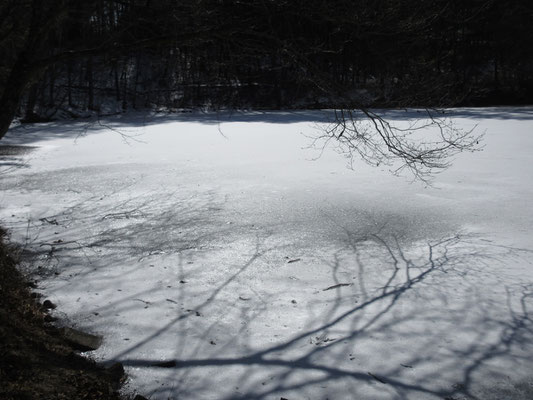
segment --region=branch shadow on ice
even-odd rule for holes
[[[147,346],[168,330],[175,329],[183,319],[192,318],[190,314],[182,314],[136,344],[116,355],[116,359],[126,366],[138,368],[170,368],[166,380],[178,384],[172,390],[152,388],[154,396],[200,397],[212,374],[223,373],[225,368],[238,366],[244,368],[235,392],[220,398],[266,399],[274,395],[290,398],[295,395],[312,398],[317,389],[334,398],[347,390],[360,398],[374,398],[372,393],[388,393],[391,398],[411,399],[415,395],[423,395],[427,398],[450,398],[490,399],[490,391],[479,397],[482,389],[474,378],[481,370],[501,379],[507,372],[491,366],[491,360],[506,356],[521,357],[513,353],[521,347],[531,354],[532,320],[527,304],[533,297],[533,287],[527,284],[507,292],[508,316],[492,315],[484,298],[453,302],[454,291],[461,286],[470,291],[479,275],[494,273],[484,268],[500,257],[514,255],[522,250],[493,248],[468,235],[456,235],[422,245],[415,250],[402,247],[401,240],[378,231],[347,232],[344,246],[330,260],[333,282],[342,283],[339,273],[348,265],[359,278],[348,293],[342,284],[327,292],[321,291],[306,305],[307,321],[300,329],[274,344],[255,346],[248,342],[240,355],[203,356],[171,359],[130,358],[129,354],[143,346]],[[179,386],[193,370],[206,368],[206,374],[194,385]],[[251,341],[244,328],[253,322],[248,311],[242,313],[242,328],[238,333],[240,342]],[[266,253],[258,242],[256,254],[236,272],[241,273]],[[379,343],[393,343],[398,354],[380,354]],[[325,300],[318,297],[327,294],[330,305],[317,315],[317,310]],[[214,302],[219,291],[227,285],[226,280],[215,290],[209,301]],[[416,348],[402,348],[401,342],[414,339]],[[431,326],[448,327],[450,332],[431,332]],[[260,306],[254,320],[261,319],[263,311]],[[377,257],[380,263],[369,262]]]
[[[43,141],[64,138],[76,139],[85,136],[106,131],[111,134],[121,135],[125,142],[138,140],[142,141],[143,132],[138,129],[159,124],[169,124],[179,122],[194,122],[209,125],[218,125],[222,123],[265,123],[282,124],[305,123],[330,123],[335,121],[335,113],[331,110],[285,110],[283,111],[251,111],[193,112],[164,113],[144,112],[134,112],[112,116],[93,117],[85,119],[70,121],[58,121],[41,124],[24,124],[13,127],[2,141],[10,145],[23,145]],[[448,109],[442,111],[436,110],[428,110],[432,115],[437,118],[493,119],[498,120],[533,120],[533,110],[528,107],[489,107],[480,109],[472,108]],[[399,109],[395,110],[375,110],[376,114],[381,115],[386,121],[403,121],[411,119],[426,118],[428,114],[427,110],[408,109],[410,110]]]
[[[16,169],[25,168],[29,168],[28,163],[21,156],[25,155],[29,153],[36,148],[31,146],[26,146],[0,145],[0,175],[6,174]]]
[[[2,142],[11,145],[21,145],[34,143],[38,141],[54,140],[64,138],[75,140],[92,134],[104,132],[111,134],[119,134],[126,142],[138,140],[142,141],[143,133],[142,128],[148,127],[152,125],[194,122],[209,125],[217,125],[228,122],[259,123],[271,123],[280,124],[329,122],[335,117],[331,111],[296,110],[294,111],[262,111],[194,112],[163,113],[145,112],[133,112],[114,116],[94,117],[78,120],[69,120],[50,122],[39,124],[25,124],[12,127]]]
[[[125,184],[105,193],[97,193],[93,196],[83,198],[63,209],[59,213],[40,216],[37,221],[28,221],[29,238],[25,249],[28,257],[43,266],[41,273],[44,276],[67,271],[74,266],[85,265],[84,272],[75,274],[79,277],[89,274],[101,267],[117,264],[124,260],[125,254],[134,261],[140,263],[139,268],[144,268],[152,256],[189,250],[198,248],[210,237],[222,234],[227,227],[213,226],[209,211],[221,206],[213,200],[212,193],[195,194],[193,203],[189,198],[177,199],[174,193],[145,194],[134,197],[123,196],[129,185]],[[51,235],[49,227],[53,227],[58,231]],[[72,240],[61,239],[68,233]]]
[[[533,287],[529,282],[503,288],[499,279],[507,273],[498,260],[520,257],[529,250],[498,246],[472,234],[443,235],[428,242],[409,236],[407,231],[386,225],[391,215],[376,214],[358,228],[337,224],[334,249],[289,265],[304,267],[319,264],[329,275],[320,287],[312,287],[303,275],[289,285],[281,281],[284,291],[252,285],[248,280],[252,275],[275,275],[280,268],[279,260],[268,258],[292,244],[271,241],[270,232],[285,226],[256,228],[243,222],[228,225],[219,211],[225,206],[214,193],[158,193],[155,198],[148,193],[137,197],[122,196],[127,185],[106,193],[84,198],[68,208],[33,222],[32,229],[38,232],[33,239],[34,256],[58,276],[54,291],[68,286],[82,297],[97,293],[101,299],[121,289],[120,296],[80,307],[79,317],[91,328],[113,324],[119,332],[122,324],[113,317],[166,305],[158,326],[146,326],[141,318],[127,322],[138,333],[114,352],[113,359],[146,374],[152,370],[165,371],[167,388],[155,384],[144,389],[155,398],[200,398],[213,388],[212,377],[231,372],[239,386],[225,388],[219,398],[236,399],[301,398],[319,396],[337,398],[351,392],[355,398],[414,398],[495,399],[508,388],[490,386],[487,376],[499,382],[533,353],[533,322],[529,308],[533,299]],[[273,319],[271,305],[282,300],[298,312],[289,314],[300,322],[283,320],[257,337],[257,325]],[[237,248],[235,260],[217,260],[217,248]],[[68,231],[72,240],[58,241],[59,236],[45,235],[46,227]],[[116,284],[144,278],[143,284],[130,291]],[[526,399],[531,393],[525,384],[522,397],[513,392],[513,398]],[[252,297],[239,296],[239,289],[255,290]],[[500,292],[493,297],[477,281]],[[302,291],[302,299],[293,305],[289,299]],[[154,283],[144,272],[154,267]],[[507,299],[505,308],[493,302]],[[247,243],[236,243],[244,236],[248,237]],[[172,348],[168,347],[168,337],[174,338]],[[86,317],[94,310],[100,315]],[[212,251],[216,257],[205,258]],[[229,322],[223,318],[231,313]]]

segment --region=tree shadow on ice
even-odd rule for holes
[[[211,394],[219,376],[227,376],[228,385],[219,389],[219,398],[240,399],[342,397],[349,393],[356,398],[449,398],[490,399],[508,389],[502,383],[510,371],[527,371],[533,351],[533,322],[528,308],[533,298],[533,285],[511,276],[504,266],[521,258],[528,250],[499,246],[473,234],[455,234],[423,242],[400,228],[386,224],[391,215],[377,214],[358,229],[339,225],[333,248],[294,260],[280,259],[279,254],[290,252],[291,243],[278,243],[270,233],[285,226],[257,228],[241,222],[229,225],[222,212],[224,204],[215,193],[147,193],[131,197],[126,183],[120,188],[86,197],[58,213],[39,216],[30,227],[32,253],[51,274],[58,274],[49,294],[66,289],[79,296],[79,312],[69,315],[89,329],[108,330],[120,340],[125,323],[133,336],[125,338],[108,357],[146,374],[163,371],[165,387],[154,382],[143,390],[156,398],[177,397],[196,398]],[[526,384],[521,397],[513,385],[513,398],[529,398]],[[151,312],[156,314],[157,325],[143,322]],[[305,274],[308,268],[322,276],[318,280]],[[226,248],[235,249],[224,259]],[[60,240],[65,234],[73,240]]]
[[[319,123],[332,123],[335,119],[335,114],[333,110],[282,110],[280,111],[254,111],[190,112],[164,113],[144,112],[120,114],[113,116],[92,117],[78,120],[57,121],[40,124],[25,124],[13,127],[2,141],[10,145],[26,145],[40,141],[67,138],[75,140],[92,134],[104,132],[119,135],[126,143],[143,140],[144,131],[138,128],[147,128],[153,125],[194,122],[206,125],[219,125],[225,123],[262,123],[283,124],[306,123],[312,124]],[[435,118],[460,118],[477,120],[481,119],[496,120],[533,120],[533,110],[528,107],[489,107],[485,108],[465,108],[438,110],[410,109],[400,109],[374,110],[387,121],[403,121],[413,119],[426,119],[429,113]]]
[[[125,254],[138,262],[149,261],[150,256],[198,248],[209,237],[219,235],[228,227],[219,225],[212,218],[212,211],[218,209],[222,204],[215,202],[211,192],[193,195],[194,201],[188,198],[179,200],[174,193],[149,193],[133,196],[124,193],[126,187],[122,186],[115,189],[83,198],[58,212],[35,216],[28,224],[31,229],[32,254],[35,258],[54,259],[61,259],[62,268],[67,269],[74,264],[86,263],[98,266],[92,258],[105,256],[102,265],[111,265],[123,259]],[[87,256],[71,251],[76,248],[94,256]],[[57,272],[49,263],[49,272]],[[69,236],[73,240],[63,240],[63,236]],[[51,234],[50,227],[58,231]]]
[[[104,132],[117,135],[127,143],[138,141],[143,142],[144,128],[157,125],[177,123],[196,123],[215,126],[225,123],[239,122],[244,123],[268,123],[281,124],[331,122],[334,117],[333,112],[327,111],[300,110],[294,111],[288,110],[271,112],[257,111],[250,111],[244,112],[238,111],[218,112],[199,112],[161,113],[145,112],[121,114],[115,116],[93,117],[77,120],[70,120],[50,122],[39,124],[24,124],[11,128],[2,142],[11,145],[26,145],[47,140],[66,139],[76,140],[91,135]]]
[[[214,193],[207,191],[189,194],[160,191],[133,196],[127,195],[128,185],[123,185],[112,190],[82,198],[59,212],[33,216],[27,223],[28,238],[25,248],[26,259],[38,267],[37,273],[43,278],[53,277],[53,286],[46,289],[49,296],[65,290],[79,294],[79,314],[63,315],[67,319],[81,320],[90,329],[96,330],[110,318],[141,308],[148,309],[160,302],[184,312],[185,317],[196,316],[215,299],[218,293],[234,281],[236,277],[274,247],[263,248],[262,242],[269,232],[259,232],[253,225],[229,223],[220,213],[226,200],[217,199]],[[202,254],[232,246],[243,231],[248,233],[255,232],[244,245],[254,245],[253,250],[242,256],[247,261],[241,266],[234,262],[232,275],[228,278],[225,270],[208,270]],[[207,279],[203,270],[224,282],[208,293],[201,286],[206,286],[201,279]],[[179,308],[185,295],[207,297],[205,304]],[[128,281],[142,280],[142,284],[128,289]],[[146,270],[153,270],[154,280],[146,280]],[[160,329],[160,334],[184,317],[180,316],[166,328]],[[195,286],[196,293],[188,293],[186,287]],[[122,293],[111,301],[106,300],[118,291]]]
[[[27,154],[34,150],[36,147],[28,146],[20,146],[0,145],[0,177],[5,174],[7,174],[17,169],[25,168],[29,168],[28,162],[24,160],[22,156]]]
[[[214,384],[213,377],[229,373],[232,377],[228,387],[218,387],[220,398],[267,399],[275,395],[287,398],[341,397],[349,393],[355,398],[447,398],[490,399],[487,377],[496,382],[505,380],[509,369],[524,365],[533,352],[532,344],[533,328],[528,304],[533,298],[533,285],[524,284],[501,288],[507,307],[496,307],[494,301],[503,299],[477,287],[478,279],[497,288],[499,282],[499,260],[520,256],[522,250],[492,245],[473,235],[457,235],[407,247],[397,238],[379,230],[367,230],[363,232],[347,232],[343,246],[330,257],[331,285],[315,291],[309,301],[298,306],[300,314],[304,313],[304,323],[290,326],[289,332],[269,339],[268,335],[284,330],[281,324],[259,339],[250,334],[252,325],[267,317],[268,304],[258,303],[255,312],[251,303],[224,304],[219,310],[230,306],[240,308],[240,329],[232,332],[238,339],[238,351],[220,347],[223,343],[182,353],[189,356],[176,358],[130,357],[142,347],[147,348],[170,330],[179,335],[181,320],[194,318],[193,313],[182,314],[133,345],[116,354],[115,359],[127,366],[145,370],[168,368],[167,387],[153,386],[145,389],[155,397],[201,397]],[[238,270],[240,274],[265,255],[258,244],[255,254]],[[228,284],[225,280],[213,293],[210,303],[216,303],[216,295]],[[208,339],[207,331],[215,328],[218,321],[213,321],[204,332],[194,333]],[[186,331],[180,331],[184,337],[175,343],[177,347],[187,344]],[[303,277],[294,290],[305,290],[306,283]],[[276,301],[275,293],[271,293],[268,301]],[[351,274],[353,282],[345,280]]]

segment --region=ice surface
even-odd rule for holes
[[[346,160],[330,149],[315,161],[318,151],[306,148],[328,114],[323,112],[156,115],[130,114],[98,122],[61,122],[15,128],[1,144],[38,146],[32,152],[0,160],[0,221],[34,258],[33,273],[38,273],[40,290],[57,305],[62,322],[104,335],[104,346],[90,354],[100,362],[122,361],[130,378],[125,389],[155,399],[356,399],[531,398],[533,361],[533,297],[532,234],[533,110],[529,108],[453,109],[456,124],[485,133],[483,152],[460,155],[450,169],[437,176],[433,187],[391,176],[387,170],[358,164],[354,172],[346,168]],[[414,114],[390,113],[389,118],[400,121]]]

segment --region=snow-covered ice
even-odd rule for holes
[[[31,272],[38,273],[39,291],[57,304],[60,321],[104,336],[104,346],[89,355],[103,362],[122,361],[130,378],[124,390],[154,399],[485,399],[533,399],[533,239],[530,231],[533,224],[533,108],[491,108],[452,110],[457,125],[484,133],[484,151],[459,155],[450,169],[437,176],[432,187],[393,176],[386,170],[357,163],[355,172],[346,168],[346,160],[330,149],[317,159],[309,138],[329,115],[322,112],[155,115],[130,114],[101,121],[63,122],[16,127],[1,144],[37,146],[31,153],[0,159],[0,222],[36,261]],[[389,117],[402,120],[406,116],[398,111]]]

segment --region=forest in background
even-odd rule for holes
[[[71,0],[1,0],[0,12],[0,131],[5,131],[15,116],[29,122],[80,116],[88,112],[119,112],[134,109],[232,108],[237,109],[336,108],[470,106],[533,103],[533,4],[528,0],[505,2],[490,0],[326,0],[183,0],[91,0],[82,2]]]

